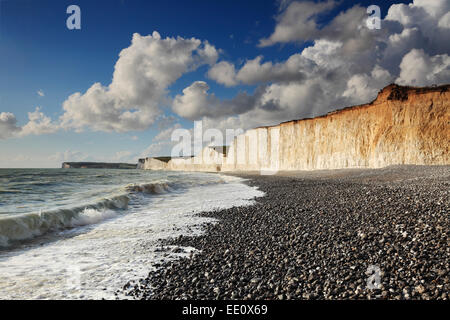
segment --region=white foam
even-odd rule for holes
[[[98,208],[80,207],[75,207],[71,209],[62,209],[46,212],[40,210],[36,213],[28,213],[4,217],[0,217],[0,246],[4,247],[8,247],[11,241],[30,239],[44,234],[51,231],[97,223],[116,216],[120,213],[115,209],[127,209],[130,198],[126,195],[122,195],[108,199],[104,199],[95,205]]]
[[[155,263],[175,258],[180,255],[170,251],[157,252],[156,239],[172,237],[200,232],[199,224],[213,220],[194,216],[197,212],[243,205],[250,205],[254,197],[263,196],[262,192],[241,183],[242,178],[226,177],[227,183],[193,187],[184,192],[169,193],[152,196],[151,202],[145,206],[129,206],[127,214],[121,214],[113,219],[103,220],[110,217],[111,212],[88,209],[81,214],[77,223],[88,226],[64,231],[52,239],[41,239],[43,245],[34,244],[29,247],[0,253],[0,299],[115,299],[114,291],[120,289],[130,280],[136,280],[146,276]],[[100,224],[91,224],[93,220],[104,221]],[[189,248],[183,255],[188,255]]]
[[[72,218],[71,225],[74,227],[78,226],[82,226],[99,223],[99,222],[115,217],[119,215],[119,211],[109,210],[99,210],[91,208],[87,208],[80,212],[76,217]]]

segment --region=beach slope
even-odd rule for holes
[[[219,223],[206,226],[206,234],[200,237],[179,237],[161,245],[194,246],[201,251],[192,257],[169,263],[152,272],[128,293],[133,297],[144,299],[447,299],[450,291],[449,274],[449,250],[448,239],[450,203],[449,199],[450,166],[396,166],[380,169],[358,169],[280,173],[274,176],[245,175],[249,184],[257,186],[266,193],[254,206],[233,208],[202,214],[218,219]]]

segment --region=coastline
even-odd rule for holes
[[[189,250],[164,252],[158,250],[158,239],[197,234],[204,223],[212,220],[194,215],[199,212],[254,203],[248,200],[263,193],[240,182],[242,179],[202,173],[174,173],[126,170],[88,169],[27,170],[15,169],[4,171],[0,178],[7,182],[0,191],[10,191],[1,195],[0,228],[0,282],[4,284],[0,293],[0,299],[116,299],[115,292],[131,279],[139,279],[147,275],[150,266],[183,256],[189,256]],[[8,210],[13,211],[18,204],[22,211],[9,215]],[[42,200],[40,209],[34,200],[38,197]]]
[[[273,176],[266,176],[237,173],[231,174],[249,179],[246,183],[265,192],[266,196],[256,199],[256,205],[206,212],[199,215],[218,219],[218,223],[204,225],[205,233],[198,237],[180,237],[160,242],[162,246],[193,247],[200,250],[198,254],[164,264],[136,284],[126,284],[124,289],[130,297],[144,299],[447,299],[450,290],[448,238],[450,205],[448,193],[450,178],[450,166],[394,166],[381,169],[357,169],[299,172],[281,172]],[[379,268],[379,282],[373,282],[376,288],[368,289],[367,285],[373,268]]]

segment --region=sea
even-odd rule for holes
[[[125,299],[122,289],[127,282],[135,283],[161,263],[194,254],[196,249],[188,247],[181,250],[163,245],[157,240],[186,235],[201,235],[205,223],[217,223],[214,219],[197,216],[200,212],[233,207],[252,205],[257,197],[265,195],[256,188],[248,186],[242,178],[212,173],[192,173],[142,170],[98,169],[0,169],[0,299]]]

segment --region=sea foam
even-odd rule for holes
[[[0,281],[3,285],[0,294],[0,299],[116,299],[114,293],[130,280],[137,280],[146,276],[154,264],[188,255],[194,248],[184,248],[181,253],[168,247],[162,249],[156,240],[183,235],[194,235],[202,233],[202,224],[214,220],[196,215],[197,212],[252,204],[254,198],[264,195],[261,191],[242,183],[242,179],[229,177],[223,179],[217,175],[206,176],[192,174],[192,176],[185,176],[175,184],[180,188],[181,180],[203,180],[199,185],[188,182],[191,187],[152,195],[139,192],[127,194],[130,198],[127,209],[115,216],[117,210],[106,209],[102,211],[93,208],[81,210],[71,223],[79,226],[68,229],[63,229],[54,235],[55,242],[41,240],[5,251],[0,251]],[[218,183],[202,183],[206,181],[218,181]],[[53,236],[50,232],[45,238]],[[172,177],[172,181],[178,180]]]

